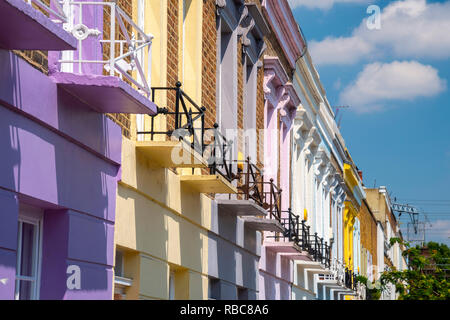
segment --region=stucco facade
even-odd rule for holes
[[[121,134],[120,127],[107,118],[99,105],[86,103],[86,92],[71,92],[58,77],[59,69],[49,69],[43,64],[37,68],[10,51],[16,49],[30,49],[51,50],[55,55],[49,57],[49,65],[53,64],[58,52],[77,49],[77,40],[62,28],[61,24],[52,22],[44,15],[24,1],[9,1],[1,3],[1,20],[12,18],[17,25],[17,35],[8,39],[8,34],[2,33],[0,56],[0,129],[3,133],[0,144],[2,155],[0,170],[0,204],[2,208],[0,227],[0,273],[6,282],[0,289],[0,299],[111,299],[113,290],[114,236],[117,182],[120,178],[121,148]],[[99,93],[106,87],[94,89],[86,85]]]
[[[407,268],[399,245],[388,245],[389,238],[402,236],[386,188],[366,189],[335,120],[335,115],[310,55],[305,38],[286,0],[133,0],[64,2],[61,10],[54,0],[50,0],[50,14],[23,0],[0,1],[0,21],[17,32],[0,32],[0,146],[2,153],[0,167],[0,299],[70,299],[303,300],[365,299],[363,288],[355,282],[356,275],[364,275],[374,282],[385,268]],[[382,298],[395,299],[393,286]]]

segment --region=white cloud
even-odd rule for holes
[[[406,0],[393,2],[386,6],[381,13],[381,30],[369,30],[366,25],[366,17],[349,37],[328,37],[321,41],[310,41],[310,51],[315,63],[324,65],[329,64],[352,64],[362,60],[370,60],[391,54],[397,58],[450,58],[450,1],[443,3],[429,3],[425,0]]]
[[[368,3],[371,1],[369,0],[288,0],[288,1],[292,9],[302,6],[309,8],[316,9],[314,8],[322,9],[327,10],[325,9],[330,9],[334,4],[341,3]]]
[[[356,37],[343,37],[337,38],[329,37],[320,42],[312,41],[310,42],[309,46],[314,63],[319,65],[326,64],[343,64],[345,65],[352,64],[356,61],[360,60],[361,57],[370,53],[373,49],[371,44]]]
[[[356,80],[352,83],[345,87],[340,96],[340,102],[351,106],[352,110],[359,112],[371,112],[385,109],[387,102],[397,100],[411,100],[418,97],[429,97],[438,94],[446,89],[446,81],[440,78],[436,69],[431,66],[421,64],[416,61],[395,61],[391,63],[374,63],[366,65],[363,70],[359,73]]]
[[[448,243],[450,235],[450,220],[437,220],[431,222],[432,226],[429,230],[429,233],[427,233],[427,238],[434,238],[439,241]]]

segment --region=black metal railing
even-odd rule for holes
[[[271,219],[275,219],[281,223],[281,202],[282,190],[275,185],[273,179],[265,182],[263,173],[255,164],[251,163],[249,156],[246,160],[235,160],[234,163],[238,164],[238,168],[241,167],[238,171],[238,177],[239,181],[238,186],[238,195],[242,196],[246,200],[251,199],[260,206],[268,211],[269,217]]]
[[[251,162],[249,157],[245,160],[234,160],[233,162],[237,165],[237,169],[239,177],[238,186],[238,194],[242,196],[246,200],[252,199],[259,205],[262,207],[264,206],[263,201],[263,195],[260,189],[260,182],[264,179],[262,170],[259,169],[255,164]]]
[[[175,93],[175,102],[174,111],[171,111],[167,108],[158,108],[158,114],[151,116],[151,126],[149,131],[145,131],[137,132],[138,136],[140,134],[150,135],[150,139],[153,140],[157,136],[163,135],[169,137],[173,137],[190,142],[192,148],[202,155],[205,149],[204,137],[205,135],[205,116],[206,108],[198,106],[181,88],[181,82],[177,82],[175,87],[151,87],[152,96],[152,100],[154,103],[157,93],[165,91],[165,92],[174,91]],[[162,114],[164,114],[168,118],[172,118],[173,122],[173,128],[165,131],[158,131],[155,127],[155,117]]]
[[[323,262],[326,267],[329,268],[331,267],[331,254],[332,242],[331,240],[329,246],[326,241],[325,244],[325,249],[324,258],[324,262]]]
[[[306,225],[306,220],[302,220],[301,223],[301,239],[300,237],[301,243],[301,247],[303,251],[309,251],[311,246],[310,237],[310,226]]]
[[[327,268],[331,268],[331,253],[332,243],[328,244],[323,238],[319,237],[317,233],[310,235],[310,226],[307,226],[305,220],[300,221],[299,216],[293,214],[290,208],[286,211],[283,211],[285,217],[281,218],[281,223],[284,228],[284,232],[280,234],[276,234],[268,237],[278,240],[282,239],[294,242],[304,251],[308,252],[312,256],[313,260],[321,263]]]
[[[236,179],[239,179],[239,175],[235,173],[236,171],[235,166],[233,166],[232,155],[230,151],[232,146],[232,141],[226,139],[226,138],[218,129],[219,125],[216,123],[212,129],[212,137],[204,137],[205,147],[204,152],[208,157],[207,161],[212,175],[217,173],[221,175],[230,182]],[[211,132],[210,130],[206,130],[207,133]]]
[[[282,218],[281,221],[283,226],[285,230],[284,235],[289,241],[292,241],[298,244],[300,241],[300,226],[299,217],[293,214],[290,207],[286,212],[287,214],[287,218]]]
[[[301,238],[299,217],[293,214],[290,208],[286,211],[282,211],[285,217],[281,217],[280,222],[284,230],[282,233],[276,233],[266,237],[275,239],[277,241],[281,239],[283,240],[287,240],[291,242],[296,242],[294,243],[299,244],[301,240],[300,236]]]
[[[205,118],[206,108],[198,105],[181,89],[181,82],[177,82],[175,87],[151,87],[153,103],[158,92],[167,91],[175,91],[174,111],[171,111],[167,108],[158,108],[158,113],[151,116],[151,121],[150,130],[137,132],[138,136],[140,134],[150,135],[152,142],[156,136],[165,136],[169,138],[181,140],[190,144],[191,148],[197,152],[202,156],[206,156],[208,164],[211,174],[220,174],[230,182],[238,177],[233,171],[230,149],[232,145],[232,141],[228,141],[220,132],[218,123],[214,124],[213,128],[205,128]],[[171,124],[172,128],[164,131],[158,131],[155,127],[155,118],[159,115],[166,115],[166,122]]]
[[[345,285],[347,288],[352,290],[356,290],[356,276],[353,272],[353,271],[347,268],[345,268],[345,271],[344,275],[345,277],[344,281]]]

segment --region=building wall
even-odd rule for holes
[[[368,276],[374,269],[368,269],[376,266],[377,258],[377,224],[376,220],[371,212],[365,199],[362,203],[358,216],[360,221],[361,229],[361,245],[363,249],[367,251],[364,255],[364,258],[362,262],[366,264],[364,268],[365,272],[364,276]],[[373,266],[367,265],[368,254],[370,254],[371,259]]]
[[[258,263],[261,253],[261,233],[245,226],[244,222],[239,218],[231,214],[214,210],[212,214],[212,225],[209,233],[208,266],[208,275],[217,281],[218,288],[213,296],[214,299],[229,300],[245,299],[252,300],[256,300],[258,292]],[[238,288],[245,291],[244,296],[238,297]]]
[[[216,122],[216,77],[217,47],[216,43],[217,39],[216,22],[216,8],[215,1],[206,1],[203,5],[202,32],[202,67],[201,71],[202,87],[202,97],[201,104],[207,108],[206,111],[205,123],[207,128],[213,128],[213,126]]]
[[[233,160],[242,160],[249,155],[244,148],[244,134],[243,130],[251,110],[244,112],[244,108],[249,108],[246,99],[248,94],[257,93],[257,87],[254,92],[248,92],[245,87],[246,79],[246,58],[242,41],[243,36],[239,35],[241,14],[243,7],[238,1],[225,1],[224,6],[207,11],[214,14],[214,19],[208,23],[210,27],[214,24],[214,35],[205,34],[205,45],[216,44],[214,52],[216,65],[207,72],[214,71],[214,82],[209,81],[210,85],[215,83],[215,120],[219,125],[219,129],[226,138],[234,143],[229,153]],[[210,298],[217,299],[256,299],[258,295],[258,263],[261,253],[261,233],[246,226],[242,219],[227,211],[219,209],[212,212],[212,225],[209,235],[209,255]],[[229,195],[216,195],[216,199],[229,199]],[[256,109],[255,120],[263,118]],[[252,157],[251,161],[256,164],[257,158]],[[256,81],[261,81],[261,71]],[[259,140],[255,140],[253,144],[257,145]],[[231,199],[240,199],[233,195]],[[213,28],[205,28],[207,31]]]
[[[208,234],[211,224],[211,199],[204,195],[185,188],[180,184],[180,175],[187,174],[189,170],[177,170],[155,166],[144,156],[136,151],[135,140],[124,137],[122,142],[123,146],[123,176],[118,188],[117,213],[118,227],[115,237],[117,249],[125,253],[125,276],[133,279],[131,287],[126,289],[126,299],[169,299],[172,274],[175,291],[171,297],[177,299],[206,299],[208,295]],[[215,52],[202,50],[202,43],[211,39],[211,15],[212,6],[197,0],[191,1],[189,7],[185,1],[146,1],[145,18],[145,28],[154,35],[152,55],[152,85],[174,87],[177,81],[181,81],[183,90],[199,105],[215,100],[214,91],[211,93],[209,82],[203,79],[203,66],[211,62],[212,56],[215,62]],[[175,98],[173,93],[158,92],[154,99],[159,106],[166,107],[174,112]],[[156,127],[164,131],[173,128],[173,117],[158,116],[154,119]],[[213,106],[207,106],[207,123],[212,125],[214,116]],[[150,130],[151,118],[147,116],[143,119],[143,131]],[[138,140],[150,140],[149,135],[141,135]],[[203,39],[203,30],[209,35],[209,39]],[[156,140],[167,139],[161,135]]]
[[[127,251],[137,252],[139,261],[140,275],[139,282],[132,281],[137,295],[127,295],[127,299],[145,298],[152,299],[169,299],[169,273],[171,268],[181,275],[187,276],[188,286],[183,297],[187,299],[207,299],[208,245],[208,232],[210,228],[211,202],[208,197],[185,189],[180,185],[179,175],[165,168],[156,168],[144,157],[136,151],[134,142],[123,138],[123,175],[118,187],[116,244]]]
[[[291,187],[292,183],[290,167],[291,163],[291,144],[293,124],[296,110],[300,103],[299,95],[292,84],[292,79],[295,62],[290,60],[287,55],[294,56],[296,61],[299,56],[301,42],[291,46],[289,40],[293,42],[302,36],[295,32],[287,34],[282,28],[293,28],[293,18],[286,1],[262,1],[256,3],[263,13],[270,32],[264,37],[266,49],[264,55],[264,96],[265,100],[264,113],[265,124],[264,161],[266,179],[273,179],[274,183],[282,190],[281,204],[282,216],[287,217],[286,211],[291,207]],[[267,237],[271,235],[267,231],[264,236],[260,266],[259,299],[288,299],[297,298],[302,300],[305,296],[300,293],[293,295],[292,289],[294,281],[293,275],[294,261],[273,251],[263,244],[272,240]],[[288,19],[281,18],[281,12],[286,13]],[[304,214],[295,211],[294,214]]]
[[[9,280],[9,285],[0,291],[1,298],[14,299],[14,284],[17,247],[17,224],[21,206],[25,204],[39,210],[43,217],[42,254],[39,292],[41,299],[112,299],[113,240],[115,217],[116,182],[120,177],[120,128],[105,116],[92,111],[84,103],[62,90],[48,77],[11,52],[0,50],[1,67],[0,112],[0,128],[3,132],[0,142],[0,147],[3,152],[0,169],[1,208],[8,208],[0,224],[1,232],[0,255],[2,272]],[[81,274],[81,288],[70,290],[66,285],[67,277],[66,270],[69,265],[79,266]]]

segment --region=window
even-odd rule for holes
[[[119,250],[116,250],[115,263],[115,276],[124,277],[124,259],[123,252]]]
[[[248,290],[247,288],[239,287],[237,289],[237,294],[238,300],[248,300]]]
[[[126,276],[130,271],[125,269],[127,256],[129,253],[120,249],[116,249],[115,257],[114,276],[115,274],[114,281],[114,300],[120,300],[127,299],[128,290],[133,284],[133,279]]]
[[[220,298],[220,281],[217,279],[213,278],[209,278],[208,295],[208,299],[211,300],[219,300]]]
[[[169,300],[175,300],[175,273],[172,271],[171,270],[169,277]]]
[[[42,215],[40,211],[30,207],[21,205],[18,223],[18,239],[16,272],[15,291],[15,300],[35,300],[39,299],[40,266],[41,258]]]

